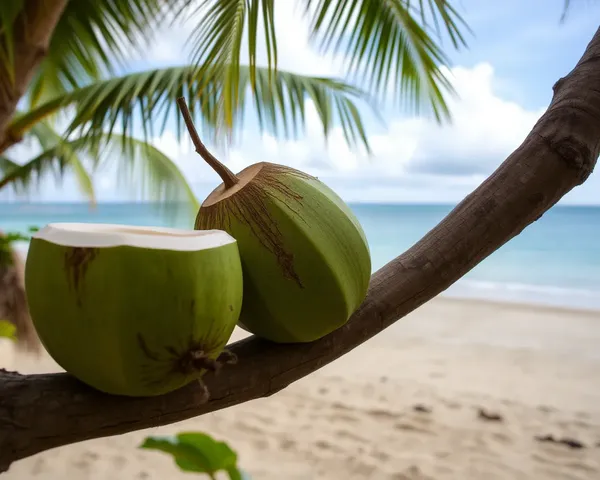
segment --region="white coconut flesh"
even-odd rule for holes
[[[47,241],[58,245],[70,247],[93,247],[97,248],[106,247],[128,246],[147,249],[156,249],[176,251],[196,251],[220,247],[236,242],[234,238],[224,231],[220,230],[191,230],[165,227],[143,226],[135,226],[115,224],[85,223],[50,223],[35,233],[32,237]]]

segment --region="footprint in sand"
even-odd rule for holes
[[[85,451],[80,457],[73,460],[71,464],[77,468],[87,470],[92,467],[92,463],[100,456],[96,453],[91,451]]]
[[[371,454],[372,457],[379,461],[384,462],[389,460],[390,459],[390,455],[380,450],[374,450]]]
[[[297,445],[296,441],[288,438],[284,438],[280,441],[279,445],[282,450],[287,451],[294,449]]]
[[[509,436],[503,433],[497,432],[491,433],[491,437],[496,441],[505,445],[511,444],[513,443]]]
[[[552,407],[545,405],[541,405],[537,407],[538,411],[548,414],[548,413],[552,413],[555,411]]]
[[[261,439],[257,439],[252,442],[253,448],[260,451],[268,450],[269,448],[269,443],[267,440]]]
[[[433,434],[433,432],[425,428],[417,426],[416,425],[404,422],[399,422],[394,425],[394,428],[398,430],[409,431],[431,435]]]
[[[259,427],[254,426],[244,422],[239,421],[234,423],[234,430],[237,430],[251,434],[258,435],[262,435],[264,434],[264,430]]]
[[[425,406],[421,404],[418,404],[414,406],[413,409],[415,412],[424,413],[431,413],[432,411],[433,410],[429,407]]]
[[[377,419],[388,420],[397,419],[400,415],[390,412],[386,410],[376,409],[371,409],[366,412],[368,415]]]
[[[339,430],[335,432],[336,437],[352,440],[361,443],[365,443],[366,441],[364,438],[354,433],[347,430]]]
[[[399,472],[395,474],[392,478],[395,480],[435,480],[428,475],[423,474],[417,466],[413,465],[403,472]]]
[[[350,415],[342,414],[333,414],[328,416],[329,420],[340,421],[345,422],[356,423],[358,420],[354,417]]]
[[[536,469],[536,473],[539,472],[540,476],[535,478],[542,478],[550,480],[588,480],[588,477],[582,477],[577,474],[572,476],[570,473],[566,472],[559,468],[549,468],[545,466],[542,466],[538,469],[540,470]]]
[[[261,415],[259,415],[255,414],[255,419],[262,424],[270,426],[275,424],[274,420],[272,418]]]
[[[451,454],[451,452],[443,451],[439,452],[434,452],[434,456],[437,458],[443,459],[449,457]]]
[[[461,404],[458,403],[453,401],[443,400],[442,399],[442,403],[448,408],[454,410],[460,409],[461,408]]]
[[[492,422],[503,422],[504,420],[503,416],[502,415],[495,412],[489,412],[484,409],[480,407],[476,410],[478,410],[478,418],[485,421]]]
[[[335,402],[330,406],[335,410],[341,410],[350,411],[354,410],[354,409],[350,407],[339,402]]]
[[[587,475],[591,475],[588,477],[592,479],[591,474],[598,473],[598,469],[585,463],[576,461],[574,462],[569,462],[564,465],[571,470],[579,471]],[[598,478],[596,475],[594,478]]]
[[[127,462],[127,458],[121,455],[117,455],[112,458],[112,461],[114,465],[117,469],[121,469],[125,466]]]
[[[585,421],[581,420],[574,420],[572,423],[572,425],[578,428],[587,429],[591,429],[592,427],[593,426],[589,423]]]
[[[340,453],[344,450],[336,446],[325,440],[320,440],[316,442],[315,441],[315,446],[321,450],[326,450],[331,451],[336,453]]]
[[[44,472],[46,464],[46,461],[42,458],[38,458],[35,462],[32,470],[32,474],[34,475],[38,475],[43,472]]]

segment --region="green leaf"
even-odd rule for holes
[[[19,167],[19,164],[16,163],[9,159],[8,157],[0,155],[0,174],[6,175],[4,174],[6,174],[13,169]]]
[[[0,180],[0,189],[11,183],[19,193],[26,191],[33,181],[38,181],[47,174],[54,173],[59,181],[68,169],[74,173],[81,189],[92,201],[95,197],[89,169],[106,168],[117,162],[118,168],[118,181],[120,185],[155,200],[165,201],[182,200],[189,202],[191,208],[198,210],[199,201],[182,173],[173,161],[153,145],[133,137],[117,134],[100,133],[101,139],[81,137],[66,141],[59,137],[53,137],[57,142],[48,141],[54,133],[39,124],[32,131],[46,148],[42,153],[17,168],[13,169]],[[90,166],[86,167],[85,162],[79,155],[86,157]]]
[[[11,340],[16,341],[16,327],[11,323],[5,320],[0,320],[0,338],[7,338]]]
[[[201,126],[217,140],[218,126],[220,122],[219,103],[225,87],[220,79],[212,78],[207,82],[193,66],[182,66],[134,73],[99,82],[55,98],[17,117],[8,127],[9,135],[16,137],[25,134],[37,122],[62,109],[73,108],[75,113],[67,132],[89,137],[90,142],[103,139],[102,132],[110,134],[118,125],[120,133],[130,136],[133,131],[141,129],[146,140],[149,135],[154,135],[154,125],[159,124],[161,133],[169,120],[174,118],[178,138],[187,133],[176,106],[176,99],[183,95],[186,99],[193,117],[200,117]],[[359,101],[371,105],[369,96],[357,88],[335,79],[314,77],[279,71],[271,78],[268,69],[257,67],[255,73],[255,88],[251,89],[250,68],[240,67],[238,102],[232,107],[233,129],[238,128],[243,121],[244,105],[252,101],[256,109],[261,131],[267,130],[278,136],[297,136],[300,127],[305,128],[304,119],[307,99],[311,99],[315,104],[326,135],[330,132],[337,117],[347,119],[342,125],[345,136],[351,145],[362,144],[368,149],[368,144],[364,126],[357,107]]]
[[[438,121],[451,118],[443,92],[455,93],[449,81],[443,74],[440,67],[450,62],[430,33],[431,29],[427,23],[426,2],[429,6],[429,15],[433,18],[436,32],[440,32],[439,23],[441,19],[455,46],[467,45],[459,28],[467,26],[455,9],[446,0],[421,0],[417,1],[403,0],[304,0],[306,16],[311,19],[311,36],[322,52],[342,54],[345,59],[345,70],[360,84],[365,83],[385,101],[389,92],[393,92],[396,102],[401,100],[418,112],[424,100],[428,102]]]
[[[73,173],[81,191],[88,199],[92,206],[96,206],[96,195],[91,176],[84,166],[82,160],[79,156],[77,150],[68,142],[64,142],[60,134],[54,130],[48,122],[42,121],[33,126],[30,132],[38,141],[45,152],[51,151],[58,148],[60,152],[55,155],[54,160],[57,160],[60,167],[59,171],[62,174],[66,165],[68,165]],[[44,163],[49,157],[43,155],[37,166],[47,165]],[[19,178],[18,172],[15,172],[15,178]],[[38,175],[39,180],[42,175]]]
[[[227,472],[231,480],[242,480],[242,473],[237,466],[237,455],[226,443],[217,441],[208,435],[203,433],[187,432],[178,434],[174,437],[147,437],[139,448],[161,451],[171,455],[180,469],[187,472],[206,473],[211,478],[220,471]]]
[[[28,92],[30,107],[36,106],[56,96],[115,74],[118,69],[126,67],[128,58],[143,53],[160,27],[170,20],[169,13],[179,13],[184,15],[187,8],[194,3],[188,0],[77,0],[69,2],[54,31],[47,55],[37,70]]]
[[[434,36],[441,37],[442,29],[448,34],[454,47],[466,46],[463,30],[470,30],[456,9],[446,0],[302,0],[305,15],[311,22],[311,39],[322,52],[341,55],[345,61],[345,68],[351,79],[386,101],[389,93],[393,93],[396,102],[413,108],[418,113],[421,105],[427,102],[439,122],[450,117],[444,93],[455,94],[450,82],[443,74],[441,67],[450,63]],[[219,111],[224,115],[223,124],[229,128],[233,122],[241,56],[241,40],[247,28],[251,85],[253,85],[258,29],[259,9],[263,14],[264,45],[267,51],[269,77],[277,68],[277,46],[275,33],[274,0],[203,0],[199,8],[189,15],[198,24],[191,36],[194,54],[193,63],[209,76],[222,77],[224,85],[223,106]]]
[[[10,78],[12,83],[14,80],[14,33],[15,21],[23,9],[24,5],[24,0],[10,0],[12,1],[0,3],[0,65],[4,67]]]
[[[13,261],[13,243],[20,241],[29,241],[30,237],[24,235],[19,232],[10,231],[8,232],[0,232],[0,266],[12,265]]]
[[[255,88],[256,74],[256,56],[259,27],[259,17],[263,18],[264,35],[268,61],[268,79],[276,68],[277,58],[277,47],[274,29],[274,0],[221,0],[217,2],[210,0],[202,0],[193,14],[202,13],[196,22],[198,26],[193,32],[191,38],[193,45],[193,63],[198,69],[200,75],[208,81],[218,79],[223,83],[219,103],[219,126],[224,126],[227,133],[232,131],[234,119],[239,103],[240,86],[241,52],[244,31],[247,27],[248,51],[249,61],[248,70],[251,88]]]

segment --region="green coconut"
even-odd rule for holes
[[[224,348],[234,329],[240,313],[243,292],[241,264],[236,240],[225,232],[217,230],[200,231],[165,228],[102,224],[55,223],[47,225],[33,236],[26,261],[25,284],[32,321],[46,350],[64,370],[95,389],[111,394],[131,396],[152,396],[170,392],[200,377],[208,370],[215,370],[227,356]]]
[[[209,153],[198,137],[184,102],[177,100],[197,151],[221,177],[223,181],[203,202],[195,220],[195,229],[222,229],[237,239],[243,270],[244,295],[238,326],[263,338],[280,343],[310,342],[319,339],[344,325],[365,299],[371,275],[371,261],[368,243],[361,225],[351,210],[336,193],[316,178],[298,170],[276,164],[263,162],[249,166],[236,175]]]

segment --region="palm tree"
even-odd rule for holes
[[[455,47],[464,44],[459,27],[463,20],[447,1],[368,0],[298,1],[304,15],[310,19],[313,39],[323,50],[343,55],[347,59],[346,70],[354,79],[364,79],[355,86],[338,79],[306,76],[277,70],[277,40],[274,28],[275,0],[163,0],[119,2],[115,0],[68,1],[51,38],[47,56],[37,68],[25,94],[27,109],[16,113],[7,125],[0,147],[0,189],[9,185],[26,192],[32,180],[52,170],[60,176],[68,170],[75,174],[82,191],[93,203],[95,199],[91,171],[116,155],[124,167],[118,173],[133,174],[136,182],[125,182],[130,186],[150,182],[149,196],[154,200],[187,199],[196,207],[197,200],[175,163],[148,142],[154,125],[163,125],[176,118],[175,97],[185,95],[192,112],[214,139],[229,138],[243,123],[246,106],[254,107],[260,130],[267,130],[279,137],[296,135],[303,122],[307,97],[314,102],[326,136],[336,122],[341,125],[349,145],[369,147],[357,103],[387,98],[387,87],[393,84],[397,98],[415,108],[426,103],[439,121],[450,118],[443,91],[453,92],[440,67],[448,62],[431,33],[441,34],[440,18]],[[180,22],[183,17],[197,25],[190,38],[192,48],[190,65],[138,72],[126,72],[128,52],[139,52],[152,40],[154,31],[168,22]],[[9,25],[30,0],[21,0],[0,5],[0,18],[4,19],[5,68],[10,71]],[[43,152],[24,162],[11,158],[8,148],[23,139],[36,140]],[[256,66],[256,53],[261,25],[269,62],[267,67]],[[242,43],[246,35],[249,48],[249,65],[241,65]],[[176,120],[177,135],[183,134],[183,125]],[[367,92],[360,83],[367,84],[371,92]]]
[[[445,0],[336,0],[297,0],[303,15],[310,20],[312,40],[322,51],[342,55],[351,83],[338,79],[307,76],[277,69],[277,40],[274,22],[275,0],[44,0],[15,0],[0,3],[0,190],[10,185],[19,193],[31,191],[32,183],[53,171],[59,180],[69,170],[90,202],[95,203],[93,171],[110,161],[118,161],[119,177],[129,186],[141,186],[151,200],[184,200],[196,210],[199,205],[195,195],[176,164],[150,142],[156,124],[164,126],[174,118],[178,137],[185,129],[176,111],[175,98],[184,95],[196,120],[214,140],[230,140],[243,123],[247,107],[252,107],[257,116],[259,129],[281,137],[296,136],[304,126],[306,99],[313,101],[326,137],[337,122],[342,128],[347,143],[370,150],[358,105],[360,101],[372,106],[378,100],[387,100],[390,89],[398,103],[416,109],[425,104],[440,122],[450,118],[444,95],[453,91],[441,68],[448,63],[437,42],[445,31],[455,48],[465,44],[460,28],[466,27],[457,11]],[[192,48],[190,64],[146,71],[128,71],[129,52],[142,52],[160,26],[180,23],[184,17],[196,25],[190,38]],[[42,153],[24,161],[14,158],[11,147],[24,140],[37,142]],[[2,287],[14,298],[22,288],[21,276],[10,274]],[[269,61],[265,68],[256,65],[258,37],[262,37]],[[17,110],[19,80],[25,83],[23,106]],[[242,45],[245,36],[248,44],[248,65],[242,64]],[[32,46],[47,53],[41,60],[31,56]],[[27,39],[19,32],[32,31]]]
[[[16,328],[16,335],[18,347],[27,351],[38,353],[41,349],[40,341],[30,319],[23,280],[24,271],[22,259],[10,246],[7,236],[0,231],[0,320],[11,322]]]

